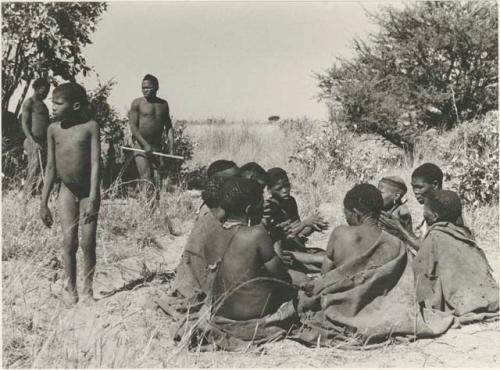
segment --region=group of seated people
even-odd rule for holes
[[[436,336],[461,323],[498,318],[499,304],[498,287],[484,253],[476,244],[471,232],[463,223],[461,200],[455,192],[442,189],[443,174],[439,167],[427,162],[413,171],[411,181],[416,200],[423,205],[423,219],[414,231],[411,214],[404,200],[407,188],[403,180],[395,175],[382,178],[376,187],[368,183],[357,184],[345,194],[343,205],[347,226],[338,226],[331,232],[326,249],[306,247],[308,238],[312,233],[327,230],[328,224],[318,213],[301,220],[295,199],[290,193],[291,187],[287,172],[281,168],[264,169],[254,161],[239,167],[232,161],[218,159],[208,167],[206,187],[202,193],[203,202],[179,264],[167,304],[159,304],[166,312],[192,316],[200,326],[200,311],[207,324],[202,331],[209,344],[217,343],[219,348],[235,348],[232,344],[251,341],[256,344],[288,336],[307,344],[330,343],[350,333],[364,340],[386,338],[391,335]],[[186,331],[184,319],[184,331],[177,331],[178,340]]]

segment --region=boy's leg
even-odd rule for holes
[[[84,256],[84,284],[83,291],[84,299],[93,299],[93,279],[95,271],[96,261],[96,236],[98,212],[98,209],[97,212],[92,218],[91,222],[82,224],[82,237],[80,245]],[[80,212],[83,213],[87,208],[88,202],[88,198],[80,199]]]
[[[24,141],[23,146],[27,156],[27,172],[24,187],[24,193],[27,201],[29,196],[35,196],[35,190],[37,186],[38,166],[37,151],[30,139],[26,138]]]
[[[76,258],[76,254],[78,247],[78,231],[79,209],[78,200],[70,190],[62,183],[61,184],[59,195],[59,211],[63,235],[63,264],[66,277],[66,290],[72,295],[76,302],[78,298],[76,287],[76,275],[77,269]]]

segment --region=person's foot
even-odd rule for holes
[[[98,301],[96,300],[98,299],[94,298],[93,293],[86,293],[82,295],[82,300],[81,298],[80,302],[86,305],[92,304]]]
[[[66,289],[63,289],[57,292],[53,292],[54,296],[60,300],[67,308],[71,308],[77,304],[79,300],[79,298],[77,292],[71,292]]]

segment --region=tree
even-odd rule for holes
[[[320,98],[332,105],[341,105],[343,113],[351,128],[360,131],[380,134],[383,138],[412,154],[414,149],[416,136],[424,130],[434,127],[441,130],[450,129],[461,121],[470,119],[496,108],[498,104],[498,48],[498,32],[497,3],[492,1],[470,2],[420,2],[401,9],[386,7],[376,14],[367,14],[379,27],[379,31],[369,35],[368,42],[356,38],[352,44],[356,55],[352,60],[338,59],[336,64],[323,74],[317,74],[320,90]]]
[[[92,2],[54,2],[50,3],[22,2],[2,3],[2,111],[7,111],[11,97],[18,88],[22,87],[22,96],[16,107],[15,114],[17,116],[27,92],[33,80],[38,77],[54,78],[58,76],[64,80],[73,81],[78,73],[85,75],[90,71],[82,52],[83,47],[91,42],[90,34],[95,31],[96,25],[101,15],[107,8],[106,3]]]

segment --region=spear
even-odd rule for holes
[[[152,154],[169,158],[184,160],[185,158],[181,156],[166,154],[158,152],[151,152]],[[121,149],[125,150],[138,152],[145,153],[146,151],[141,149],[133,148],[128,147],[120,146]]]

